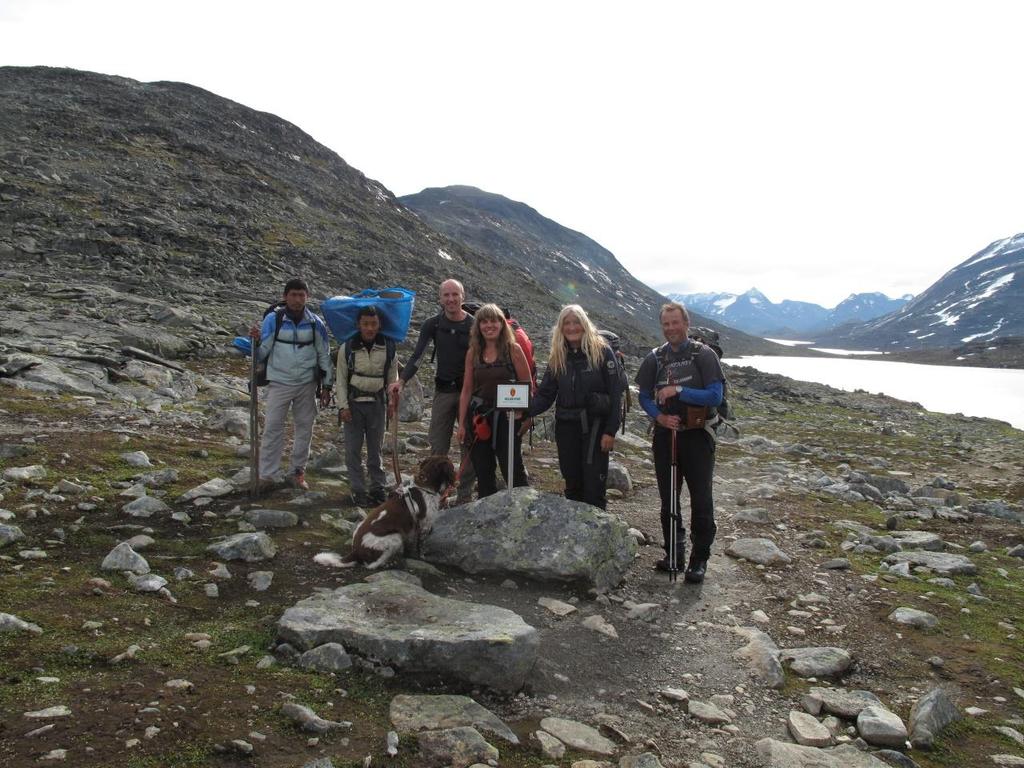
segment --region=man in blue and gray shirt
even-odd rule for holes
[[[690,495],[692,552],[685,574],[686,581],[698,583],[704,580],[711,547],[716,531],[713,503],[712,486],[716,443],[713,425],[717,419],[717,408],[722,402],[725,377],[717,355],[711,348],[688,337],[689,316],[682,304],[671,302],[662,306],[660,320],[666,343],[650,352],[643,361],[636,377],[641,407],[655,422],[653,453],[661,503],[661,522],[667,556],[657,563],[657,568],[674,572],[685,558],[685,530],[680,513],[676,521],[676,551],[670,551],[670,509],[673,490],[677,499],[684,478]],[[676,489],[671,488],[672,440],[676,443],[677,468]]]
[[[296,489],[308,490],[304,469],[309,456],[316,410],[317,389],[321,389],[321,408],[329,404],[333,378],[329,339],[324,321],[306,307],[309,291],[307,283],[300,278],[291,278],[284,286],[284,306],[266,314],[262,326],[254,325],[250,330],[250,337],[258,340],[257,361],[266,361],[266,409],[264,430],[260,447],[260,483],[262,487],[271,486],[279,473],[284,443],[284,427],[288,412],[292,410],[294,421],[294,436],[289,476]]]

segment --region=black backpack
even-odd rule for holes
[[[720,360],[722,353],[722,349],[717,343],[719,339],[718,333],[714,330],[702,327],[691,328],[687,336],[696,343],[690,345],[690,350],[686,361],[692,361],[699,351],[701,345],[706,346],[714,352]],[[722,401],[716,408],[718,416],[715,426],[723,422],[727,422],[734,418],[734,414],[728,400],[729,386],[728,380],[723,371],[723,390]],[[655,348],[654,352],[659,371],[664,366],[663,351],[668,344]]]
[[[620,349],[620,339],[618,335],[608,330],[597,330],[598,334],[604,339],[612,351],[617,365],[616,370],[623,393],[622,400],[621,429],[624,434],[626,430],[626,417],[631,407],[631,394],[624,362],[624,356]]]

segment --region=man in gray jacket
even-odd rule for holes
[[[376,307],[368,306],[360,309],[357,318],[358,332],[340,348],[337,360],[337,403],[340,421],[344,426],[343,435],[347,468],[353,503],[359,506],[382,503],[386,497],[382,452],[386,420],[386,385],[398,380],[398,371],[395,362],[395,342],[380,333],[380,320]],[[367,457],[366,466],[370,486],[368,490],[361,462],[361,454],[365,440]]]
[[[328,405],[333,378],[329,339],[324,321],[306,307],[309,291],[307,283],[300,278],[291,278],[284,286],[284,306],[266,315],[261,326],[255,324],[250,330],[250,337],[258,340],[257,361],[266,361],[266,416],[260,451],[260,485],[265,487],[273,484],[279,474],[284,442],[284,427],[288,412],[292,410],[294,421],[294,437],[289,476],[294,487],[308,491],[304,470],[310,452],[318,386],[321,391],[321,407]]]

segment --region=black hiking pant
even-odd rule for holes
[[[559,467],[565,483],[565,498],[590,504],[601,509],[606,509],[606,489],[609,459],[609,454],[600,450],[600,440],[603,433],[601,420],[595,421],[588,432],[582,431],[580,420],[556,420],[555,431]]]
[[[508,416],[503,412],[498,415],[496,429],[492,426],[497,439],[477,440],[471,449],[471,461],[476,475],[478,499],[497,493],[496,470],[499,466],[507,485],[509,481],[508,460]],[[529,482],[523,462],[521,451],[522,440],[517,431],[521,426],[521,421],[517,420],[514,427],[517,432],[514,439],[513,464],[513,487],[529,486]]]
[[[715,454],[715,441],[705,429],[699,429],[674,431],[656,425],[653,440],[653,455],[661,503],[661,521],[665,551],[669,555],[671,467],[671,439],[675,435],[677,450],[677,499],[684,478],[689,492],[692,548],[692,559],[702,561],[709,559],[711,547],[717,530],[714,519],[712,488]],[[682,522],[683,516],[680,511],[677,527],[678,552],[682,552],[686,531]]]

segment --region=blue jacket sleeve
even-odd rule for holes
[[[651,392],[641,391],[639,394],[639,401],[642,408],[648,416],[655,420],[660,413],[661,413]]]
[[[683,387],[679,396],[680,400],[690,405],[716,407],[721,403],[723,396],[723,385],[721,381],[717,380],[710,383],[707,387],[699,388]]]
[[[273,347],[273,339],[275,328],[276,316],[276,312],[270,312],[264,319],[261,328],[261,335],[257,353],[257,360],[262,361],[268,358]]]

